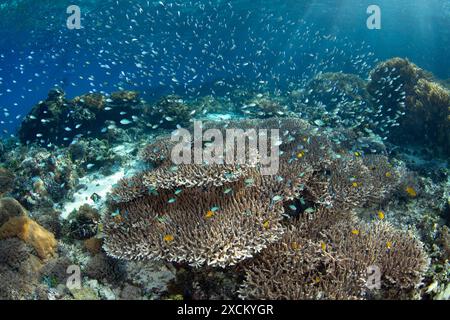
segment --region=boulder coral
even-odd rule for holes
[[[0,201],[0,226],[1,226],[11,218],[14,217],[26,216],[27,212],[26,211],[18,201],[12,198],[1,198]]]
[[[33,247],[41,259],[46,259],[52,257],[55,253],[57,246],[57,242],[53,234],[46,230],[27,216],[11,217],[9,220],[0,227],[0,239],[4,239],[16,237],[22,240]]]

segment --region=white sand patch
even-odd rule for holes
[[[122,169],[112,175],[98,178],[93,178],[92,175],[89,175],[80,179],[80,183],[88,186],[74,194],[74,201],[66,203],[63,207],[61,217],[65,220],[73,210],[78,210],[83,204],[88,204],[94,207],[98,208],[98,204],[93,201],[90,197],[95,193],[101,197],[101,203],[105,200],[106,196],[111,190],[113,185],[117,183],[121,179],[125,176],[125,171],[126,170]]]

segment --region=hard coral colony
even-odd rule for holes
[[[115,17],[102,24],[102,15],[90,15],[96,24],[78,32],[98,30],[96,38],[86,35],[87,54],[98,60],[80,60],[85,43],[71,46],[79,57],[62,61],[64,79],[24,116],[15,134],[0,139],[0,299],[76,300],[233,299],[321,299],[344,300],[403,299],[450,299],[449,256],[450,179],[447,162],[450,155],[450,93],[448,84],[405,58],[397,57],[380,62],[365,44],[360,48],[352,41],[329,34],[302,19],[297,30],[287,11],[280,15],[264,10],[256,12],[234,9],[234,4],[160,2],[123,8],[114,0],[104,4],[121,11],[130,24],[118,29],[117,42],[109,37]],[[201,154],[201,161],[173,162],[181,144],[193,159]],[[271,154],[277,162],[277,172],[264,175],[264,161]],[[150,44],[139,31],[144,22],[157,37]],[[297,39],[284,51],[280,51],[280,35]],[[35,51],[20,61],[20,71],[37,59]],[[229,159],[240,153],[245,162],[211,161]],[[264,22],[262,29],[269,37],[261,38],[256,20]],[[192,140],[178,141],[180,132],[188,133]],[[78,275],[80,286],[72,286],[69,280]],[[222,15],[240,18],[230,24]],[[112,86],[109,77],[114,74],[119,84]],[[263,141],[273,148],[263,152]],[[10,110],[4,108],[5,119],[10,119]],[[86,75],[98,67],[103,72]],[[0,87],[9,80],[0,76]],[[35,77],[49,77],[46,70]],[[57,41],[68,37],[62,33]]]

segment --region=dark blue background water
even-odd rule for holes
[[[49,89],[58,84],[72,97],[93,90],[108,92],[116,91],[120,82],[122,88],[142,91],[148,100],[169,93],[190,94],[208,93],[212,89],[220,91],[215,81],[244,86],[266,81],[271,89],[284,88],[294,81],[301,82],[320,70],[358,73],[366,79],[368,71],[376,61],[398,56],[406,57],[443,79],[450,78],[450,63],[447,55],[450,50],[450,0],[364,0],[210,1],[124,1],[53,1],[41,0],[37,1],[18,1],[17,7],[7,0],[0,3],[0,121],[13,122],[1,125],[0,129],[13,130],[21,119],[15,120],[16,115],[25,115],[35,103],[45,98]],[[79,5],[82,11],[82,30],[67,30],[66,25],[66,7],[71,4]],[[367,30],[367,7],[372,4],[380,5],[382,12],[382,30]],[[359,60],[358,55],[375,54]],[[9,117],[4,116],[3,108],[8,109]],[[336,41],[327,41],[328,37],[336,37]],[[110,69],[101,66],[107,64]]]

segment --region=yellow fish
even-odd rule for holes
[[[386,172],[385,176],[388,178],[392,177],[392,173],[390,172]]]
[[[361,234],[360,233],[360,231],[356,229],[353,229],[352,232],[352,234],[357,235]]]
[[[264,228],[267,229],[270,227],[270,223],[268,220],[264,222],[263,225]]]
[[[378,210],[378,217],[381,221],[382,220],[386,217],[385,216],[384,212],[380,210],[379,212]]]
[[[304,154],[305,155],[304,151],[302,151],[298,153],[297,156],[298,159],[303,158]]]
[[[357,182],[353,182],[352,185],[352,186],[356,188],[357,186],[358,188],[358,183]]]
[[[208,219],[213,217],[215,215],[214,211],[210,210],[206,213],[205,218],[206,218]]]
[[[361,153],[360,152],[356,152],[353,154],[357,157],[360,157],[361,155]]]
[[[389,249],[391,249],[392,245],[392,242],[388,241],[386,244],[386,247]]]
[[[408,186],[405,190],[409,196],[413,198],[417,196],[417,193],[413,187]]]
[[[165,235],[163,239],[164,239],[165,242],[170,242],[174,241],[174,236],[170,234],[166,234],[168,235]]]
[[[323,242],[322,241],[321,246],[322,250],[325,251],[327,247],[327,245]]]

